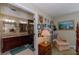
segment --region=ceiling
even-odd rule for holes
[[[77,3],[33,3],[34,7],[35,6],[44,12],[51,16],[58,16],[71,13],[76,12],[78,12],[79,10],[79,4]]]

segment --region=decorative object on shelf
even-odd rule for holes
[[[43,21],[43,17],[41,16],[39,16],[39,23],[41,23],[42,25]]]
[[[74,21],[73,20],[70,20],[66,21],[62,21],[58,23],[59,30],[73,30],[74,28]]]

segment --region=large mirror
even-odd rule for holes
[[[14,20],[9,19],[5,19],[3,22],[3,33],[6,33],[4,34],[12,32],[16,32],[16,21]]]

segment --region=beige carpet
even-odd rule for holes
[[[75,49],[70,49],[66,51],[61,51],[63,52],[59,51],[56,47],[53,47],[52,50],[52,55],[76,55]]]

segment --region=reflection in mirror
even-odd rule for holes
[[[19,28],[20,28],[20,32],[27,32],[27,22],[25,21],[20,21]]]

